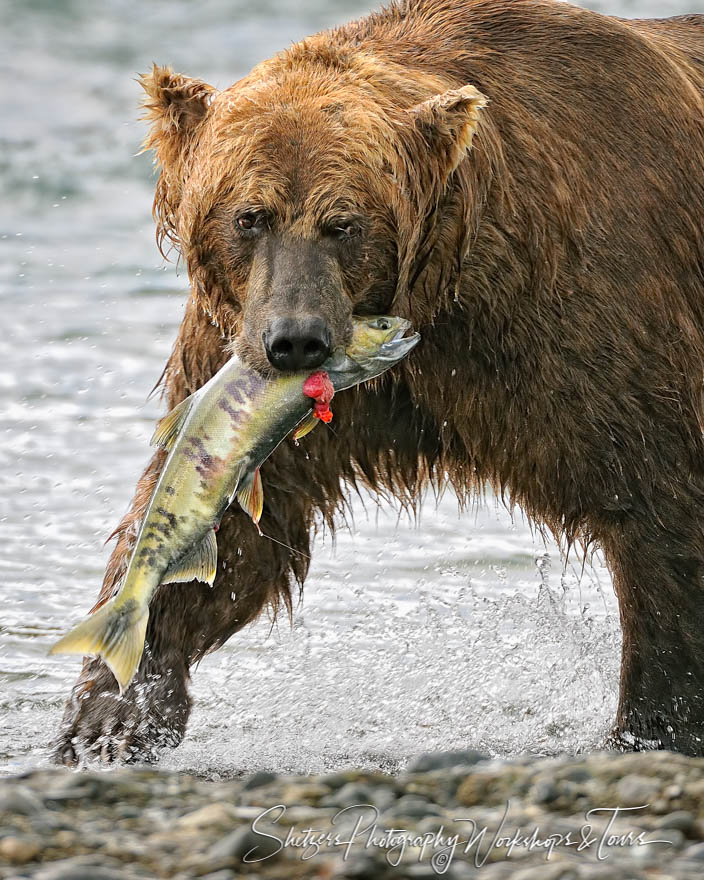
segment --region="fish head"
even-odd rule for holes
[[[368,357],[378,352],[381,346],[402,337],[411,326],[409,320],[396,316],[381,315],[370,317],[354,317],[352,335],[349,343],[346,348],[346,353],[353,359]]]
[[[330,374],[339,377],[345,374],[356,383],[377,376],[404,358],[419,343],[420,335],[416,332],[405,336],[411,325],[409,320],[396,316],[383,315],[370,317],[354,317],[351,339],[345,350],[337,350],[324,366]],[[342,379],[338,378],[334,383],[339,391]]]

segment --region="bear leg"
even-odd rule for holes
[[[622,660],[617,723],[609,743],[624,750],[668,749],[695,756],[704,756],[704,601],[703,576],[704,544],[695,513],[691,518],[678,517],[678,527],[669,529],[662,524],[667,522],[667,505],[662,505],[646,524],[626,524],[619,529],[607,550],[618,598],[623,635]]]

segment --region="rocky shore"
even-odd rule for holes
[[[267,878],[431,879],[440,876],[462,880],[480,876],[486,880],[631,880],[669,878],[700,880],[704,871],[704,761],[664,752],[634,754],[598,753],[577,757],[490,760],[475,751],[423,755],[411,761],[405,771],[395,776],[354,769],[314,776],[283,775],[261,771],[239,779],[217,782],[145,768],[74,772],[49,768],[0,781],[0,878],[35,878],[39,880],[125,880],[156,877],[225,880],[249,875]]]

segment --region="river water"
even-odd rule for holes
[[[4,603],[0,623],[0,772],[11,773],[45,763],[64,699],[81,663],[76,657],[47,657],[50,643],[88,610],[95,598],[109,552],[102,542],[123,513],[145,459],[159,401],[146,400],[168,354],[187,298],[187,279],[157,254],[151,217],[153,179],[150,157],[135,155],[145,131],[136,108],[141,93],[134,76],[157,60],[223,88],[261,59],[310,32],[367,12],[367,3],[314,0],[202,0],[196,5],[184,0],[4,0],[0,5],[0,372],[0,574]],[[357,764],[394,768],[415,752],[472,746],[494,754],[573,752],[600,745],[615,714],[620,640],[616,604],[608,574],[599,560],[562,559],[558,547],[533,534],[519,511],[512,516],[489,496],[460,516],[452,494],[426,500],[417,524],[374,498],[354,504],[354,528],[319,538],[303,604],[296,611],[294,626],[262,619],[203,661],[193,676],[195,707],[186,741],[163,759],[163,766],[214,776],[261,768],[311,770]],[[605,8],[626,15],[670,14],[684,10],[671,2]]]

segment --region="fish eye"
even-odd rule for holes
[[[378,321],[378,329],[383,330],[387,330],[391,329],[391,323],[388,319],[384,318],[380,318]]]

